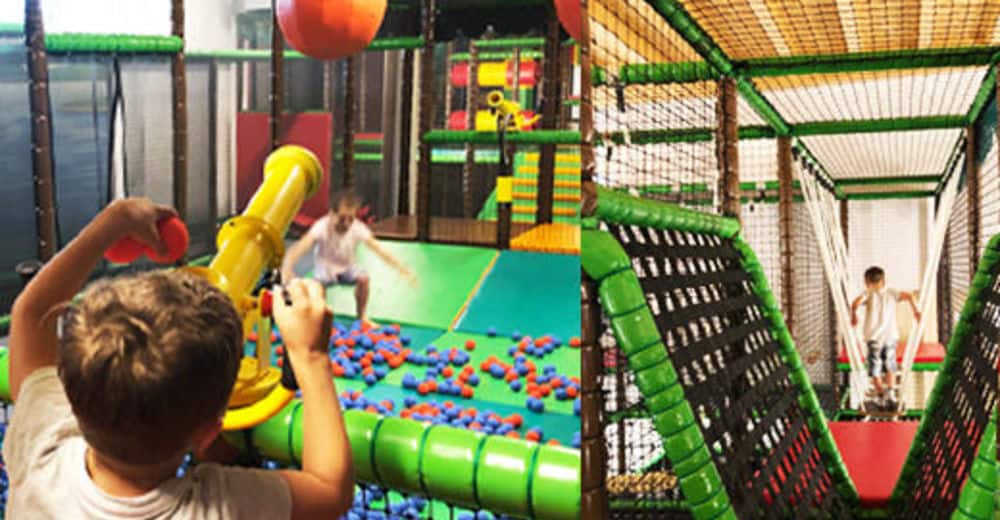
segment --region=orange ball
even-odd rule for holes
[[[335,60],[355,54],[365,49],[374,38],[385,16],[387,8],[387,0],[278,0],[276,5],[278,22],[285,38],[292,47],[306,55],[321,60]]]

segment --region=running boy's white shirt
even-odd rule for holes
[[[107,494],[92,481],[86,468],[85,455],[87,446],[54,367],[46,367],[36,371],[24,380],[3,448],[3,455],[11,486],[6,512],[8,519],[145,519],[149,520],[186,519],[198,520],[273,519],[289,518],[291,514],[291,497],[287,484],[277,473],[263,470],[227,467],[212,463],[200,464],[182,478],[168,480],[155,489],[137,497],[117,497]]]
[[[372,237],[372,233],[368,227],[358,219],[354,219],[345,233],[338,233],[329,215],[325,215],[314,223],[308,233],[315,241],[315,271],[314,275],[317,279],[326,280],[332,279],[338,275],[347,271],[356,265],[356,258],[358,246]]]
[[[866,307],[863,331],[865,342],[876,342],[880,344],[894,343],[898,342],[898,333],[896,321],[896,307],[901,293],[894,289],[884,288],[877,291],[866,290],[860,303]]]

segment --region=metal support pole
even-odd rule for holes
[[[547,36],[545,41],[542,86],[542,116],[541,125],[543,129],[554,130],[558,125],[558,111],[560,100],[560,55],[561,48],[560,35],[560,25],[554,7],[550,6],[547,11]],[[551,223],[553,219],[556,144],[542,144],[540,150],[536,200],[536,213],[535,220],[537,224]]]
[[[475,130],[480,95],[478,81],[478,49],[474,40],[470,39],[468,50],[469,54],[467,74],[466,101],[465,105],[467,130]],[[463,217],[467,219],[473,218],[472,183],[475,164],[475,147],[468,142],[465,146],[465,160],[462,171],[462,195]]]
[[[278,22],[276,4],[277,0],[272,0],[272,33],[270,67],[271,91],[269,96],[270,108],[269,122],[271,150],[278,149],[280,142],[280,127],[283,108],[284,40]]]
[[[420,143],[420,152],[418,166],[416,193],[417,241],[430,241],[430,219],[431,159],[432,148],[425,135],[431,130],[434,107],[434,39],[435,34],[436,0],[422,0],[423,37],[424,45],[421,56],[419,129]]]
[[[412,106],[414,71],[414,51],[406,48],[403,52],[403,66],[401,95],[400,124],[399,159],[398,200],[397,215],[407,215],[410,211],[410,158],[411,138]]]
[[[792,167],[792,145],[790,137],[784,136],[777,139],[777,160],[779,188],[779,237],[781,261],[781,307],[786,319],[787,326],[794,336],[797,332],[793,301],[794,291],[793,206],[794,189]]]
[[[44,28],[40,0],[25,0],[25,38],[28,49],[27,60],[29,79],[29,99],[31,114],[32,154],[38,258],[43,262],[48,261],[55,253],[58,246],[54,176],[54,165],[51,141],[51,116]]]
[[[174,205],[182,220],[186,217],[188,206],[188,198],[187,194],[188,184],[187,155],[188,146],[187,137],[187,97],[185,56],[183,45],[178,52],[173,55],[171,68],[172,76],[172,94],[173,112],[172,116],[173,132],[173,193]],[[185,36],[184,29],[185,21],[184,0],[172,0],[172,35],[178,37],[183,41]]]
[[[353,190],[355,185],[354,172],[355,163],[354,156],[354,137],[356,126],[358,106],[356,98],[356,79],[358,64],[356,56],[346,57],[346,70],[343,129],[342,140],[342,164],[343,172],[342,187],[346,190]]]
[[[717,123],[716,134],[716,149],[720,178],[722,214],[729,217],[740,219],[740,199],[741,195],[738,162],[738,96],[735,79],[731,77],[722,77],[719,82],[718,100],[716,106]]]
[[[968,208],[969,256],[969,266],[970,284],[974,276],[979,258],[981,228],[980,224],[981,216],[980,173],[976,160],[977,150],[976,144],[977,134],[974,126],[968,126],[966,130],[966,181]]]
[[[604,428],[603,419],[604,407],[600,379],[603,374],[603,355],[600,344],[601,313],[597,298],[597,288],[595,283],[582,272],[581,295],[581,415],[581,518],[592,519],[608,518],[609,506],[605,481],[607,473],[607,450],[604,438]]]

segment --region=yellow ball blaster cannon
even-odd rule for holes
[[[507,121],[507,131],[517,131],[527,128],[531,128],[541,118],[538,114],[528,120],[522,111],[520,106],[517,102],[505,99],[502,91],[491,91],[487,97],[487,104],[494,115],[501,121]]]
[[[252,292],[265,272],[279,268],[284,255],[284,236],[303,203],[317,192],[322,183],[324,172],[318,159],[306,149],[298,146],[283,146],[270,154],[265,162],[263,182],[242,214],[224,222],[217,236],[217,253],[207,267],[184,267],[186,271],[206,278],[229,296],[243,320],[245,336],[252,331],[254,324],[259,326],[256,356],[243,358],[223,423],[224,431],[250,428],[267,420],[281,410],[295,396],[293,391],[281,385],[281,370],[271,365],[270,318],[260,312],[262,297],[253,297]]]

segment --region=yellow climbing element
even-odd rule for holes
[[[324,175],[319,159],[303,147],[284,146],[271,154],[265,162],[263,182],[243,213],[224,223],[217,236],[217,253],[208,267],[187,267],[183,269],[207,279],[228,295],[242,318],[246,335],[259,319],[259,302],[250,295],[265,270],[279,268],[284,252],[283,237],[304,202],[318,191]],[[280,370],[271,366],[263,367],[254,357],[245,357],[242,361],[223,425],[224,430],[246,429],[269,419],[291,400],[294,393],[280,385]]]
[[[536,226],[511,240],[511,249],[525,251],[565,254],[580,254],[580,226],[562,223],[551,223]]]

